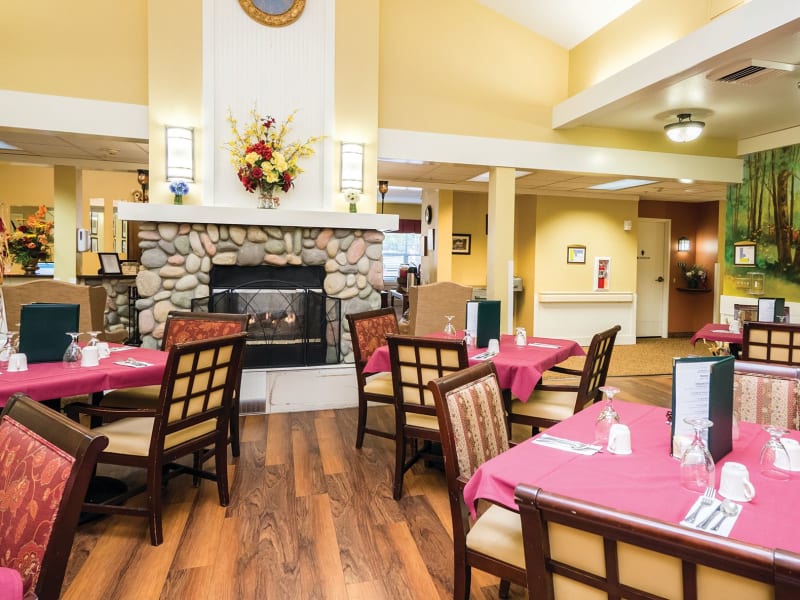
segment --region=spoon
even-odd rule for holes
[[[729,499],[726,499],[721,503],[720,508],[722,512],[722,516],[713,527],[711,527],[710,531],[718,531],[723,522],[730,516],[735,516],[738,514],[740,507]]]
[[[700,523],[696,527],[700,529],[704,529],[709,526],[713,519],[722,511],[722,507],[725,502],[730,502],[729,500],[725,499]]]

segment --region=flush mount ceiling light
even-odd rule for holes
[[[667,125],[664,128],[669,139],[675,142],[687,142],[695,140],[700,136],[705,125],[703,121],[696,121],[691,119],[691,113],[681,113],[677,115],[678,121]]]

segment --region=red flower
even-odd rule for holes
[[[260,179],[263,175],[263,170],[259,167],[253,167],[251,174],[255,179]]]

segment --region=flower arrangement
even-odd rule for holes
[[[291,114],[284,122],[278,125],[276,119],[270,116],[261,116],[253,108],[250,112],[251,121],[243,131],[239,131],[237,121],[229,110],[227,119],[231,127],[234,137],[228,144],[227,148],[231,154],[231,163],[236,169],[238,178],[247,191],[253,193],[258,191],[263,202],[273,201],[273,194],[279,189],[286,192],[293,188],[296,177],[304,171],[298,164],[299,159],[312,156],[314,152],[312,145],[322,138],[312,136],[303,142],[298,141],[288,142],[286,139],[296,111]]]
[[[686,281],[688,288],[701,288],[705,287],[707,280],[707,271],[701,265],[692,265],[688,267],[684,266],[682,275]]]
[[[187,183],[183,181],[174,181],[170,183],[169,188],[170,192],[174,195],[174,204],[183,204],[183,196],[189,193],[189,187]]]
[[[39,260],[47,258],[50,248],[50,239],[53,228],[53,222],[46,220],[47,208],[41,205],[36,212],[28,217],[25,223],[17,226],[13,232],[7,238],[8,252],[13,261],[24,266],[29,265]]]

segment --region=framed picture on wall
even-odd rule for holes
[[[586,245],[579,245],[573,244],[567,246],[567,263],[577,263],[584,264],[586,261]]]
[[[98,216],[97,214],[93,212],[90,217],[90,230],[92,235],[97,235],[98,233]]]
[[[452,233],[452,254],[458,254],[467,255],[471,254],[471,234]]]
[[[739,266],[754,266],[756,257],[756,243],[749,241],[743,241],[734,243],[734,265]]]
[[[116,253],[110,253],[100,252],[98,255],[101,267],[100,274],[109,275],[118,275],[122,274],[121,265],[118,254]]]

